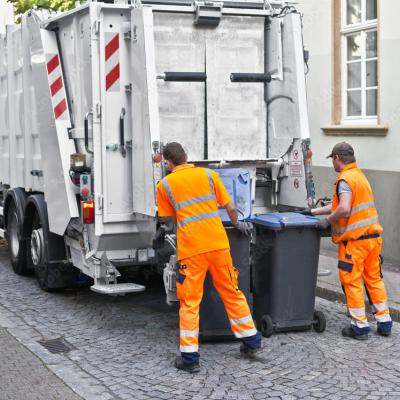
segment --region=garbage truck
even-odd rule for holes
[[[223,1],[144,0],[105,2],[89,1],[70,11],[58,13],[36,7],[23,15],[20,24],[6,26],[0,37],[0,236],[7,238],[12,266],[17,274],[35,273],[41,288],[47,290],[69,287],[83,276],[91,278],[91,289],[99,293],[120,294],[145,290],[143,285],[118,281],[121,268],[161,273],[174,251],[174,235],[157,219],[156,186],[166,173],[161,156],[163,143],[178,141],[186,148],[191,163],[221,171],[228,168],[245,169],[249,175],[251,212],[258,213],[312,206],[314,198],[305,78],[305,52],[303,47],[301,14],[290,3],[278,1]],[[237,207],[241,209],[240,197],[236,197]]]

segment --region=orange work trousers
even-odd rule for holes
[[[382,243],[382,239],[380,237],[368,239],[343,242],[339,243],[339,250],[338,262],[340,280],[346,296],[347,305],[353,327],[357,331],[361,333],[370,330],[365,311],[364,293],[362,281],[363,280],[367,294],[372,306],[375,318],[378,323],[383,323],[391,321],[388,307],[386,290],[382,280],[380,255]]]
[[[256,335],[257,331],[254,324],[247,301],[244,295],[238,288],[238,271],[233,266],[229,249],[223,249],[200,254],[180,261],[180,266],[177,278],[177,295],[180,301],[180,351],[184,353],[189,353],[198,352],[199,318],[199,308],[203,294],[203,286],[207,271],[209,271],[211,275],[213,283],[225,306],[231,326],[232,331],[237,338],[245,338]]]

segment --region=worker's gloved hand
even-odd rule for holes
[[[310,208],[306,208],[296,211],[297,213],[308,216],[312,216],[313,215]]]
[[[245,235],[249,237],[253,228],[253,225],[249,222],[242,221],[238,221],[237,223],[233,225],[233,226]]]
[[[330,225],[330,223],[328,219],[326,218],[322,218],[324,219],[319,220],[316,225],[316,229],[319,230],[323,230],[327,229]]]

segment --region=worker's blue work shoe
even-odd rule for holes
[[[382,336],[389,336],[391,335],[392,325],[392,321],[388,321],[386,322],[378,323],[377,326],[377,333]]]
[[[345,337],[354,339],[359,340],[367,340],[368,338],[368,334],[369,328],[364,331],[360,328],[354,327],[357,328],[360,332],[357,333],[353,328],[352,324],[351,326],[346,326],[346,327],[342,329],[342,335]]]
[[[261,348],[251,348],[242,343],[240,347],[240,354],[250,359],[255,359],[260,351],[261,351]]]
[[[184,362],[183,358],[181,356],[177,356],[175,360],[175,366],[177,369],[185,371],[191,373],[196,373],[200,371],[200,367],[199,362],[188,363]]]
[[[242,338],[242,343],[240,347],[240,353],[245,356],[252,359],[256,358],[258,352],[259,353],[261,349],[261,336],[260,332],[258,332],[254,335],[246,338]]]

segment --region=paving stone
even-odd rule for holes
[[[78,400],[82,398],[75,393],[61,380],[45,366],[43,362],[20,343],[4,328],[0,328],[0,385],[1,391],[0,396],[0,400],[23,399],[33,399],[37,400],[58,399]]]
[[[13,273],[5,254],[0,252],[0,327],[6,327],[25,346],[47,364],[50,371],[56,375],[84,399],[91,400],[152,399],[201,400],[205,399],[238,400],[275,398],[283,400],[325,398],[329,400],[360,399],[382,400],[400,398],[400,364],[397,357],[400,352],[400,326],[395,322],[392,336],[386,339],[372,333],[367,344],[341,338],[340,330],[348,321],[344,305],[316,298],[316,308],[324,312],[327,319],[327,328],[323,335],[310,331],[276,334],[264,341],[259,361],[249,361],[240,357],[237,342],[200,343],[201,373],[191,375],[174,369],[173,360],[178,351],[178,310],[165,305],[163,287],[155,283],[149,284],[147,292],[119,297],[106,297],[84,289],[55,293],[45,293],[39,289],[33,277],[20,277]],[[54,338],[62,336],[78,349],[62,355],[51,355],[36,342],[45,338]],[[3,392],[4,382],[11,382],[13,377],[6,374],[0,377],[0,386]],[[43,399],[74,399],[60,394],[54,388],[55,395]],[[3,400],[15,399],[11,395]]]

